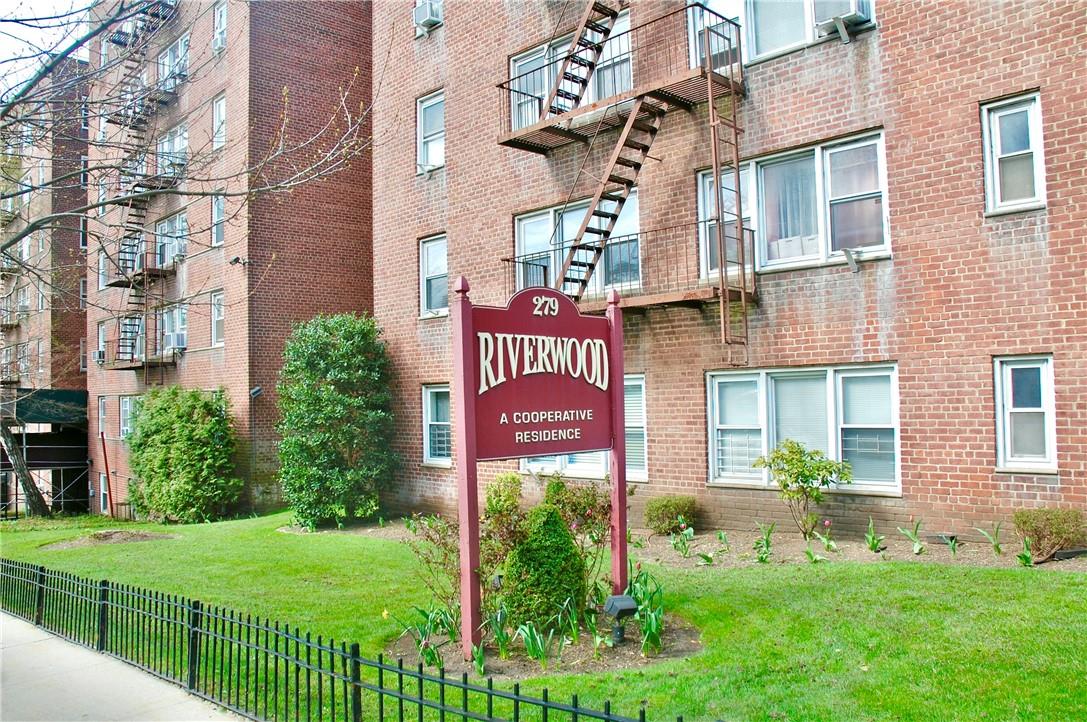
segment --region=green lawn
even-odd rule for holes
[[[646,699],[649,719],[724,720],[773,719],[806,720],[1058,720],[1087,718],[1087,575],[1031,569],[986,569],[913,563],[857,564],[839,562],[819,565],[775,565],[725,569],[653,569],[667,589],[667,607],[702,628],[705,652],[685,661],[666,661],[643,669],[588,676],[560,675],[522,685],[532,691],[548,685],[553,697],[578,692],[582,704],[599,705],[609,697],[618,711],[630,714]],[[382,620],[383,608],[399,613],[428,600],[413,578],[411,553],[400,543],[358,535],[277,533],[288,515],[184,527],[129,526],[177,534],[179,539],[44,551],[39,546],[88,533],[71,522],[30,530],[0,524],[2,555],[77,573],[189,596],[284,621],[313,632],[360,642],[365,653],[375,654],[400,631],[393,620]]]

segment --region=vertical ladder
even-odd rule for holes
[[[590,80],[603,52],[605,44],[611,33],[619,12],[598,0],[591,0],[582,15],[568,50],[560,64],[546,100],[542,105],[540,120],[546,119],[549,114],[559,115],[574,109],[580,104]]]
[[[636,183],[638,175],[648,157],[649,150],[660,129],[667,107],[649,103],[645,96],[638,96],[631,103],[627,118],[601,176],[599,185],[591,200],[578,230],[568,249],[562,266],[555,280],[555,288],[577,301],[584,295],[604,252],[624,205]]]

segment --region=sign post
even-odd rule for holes
[[[477,462],[588,452],[610,451],[612,517],[611,521],[612,577],[614,593],[621,594],[627,586],[626,501],[623,344],[622,316],[617,292],[609,291],[606,317],[583,316],[573,301],[553,288],[530,288],[513,295],[505,308],[472,305],[467,280],[462,276],[454,282],[455,297],[451,308],[454,356],[454,411],[459,521],[462,642],[465,659],[471,659],[472,647],[480,642],[481,604]]]

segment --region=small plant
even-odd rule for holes
[[[814,553],[810,545],[805,548],[805,553],[810,563],[815,564],[825,562],[827,561],[827,558],[821,555]]]
[[[765,527],[757,522],[757,525],[762,536],[754,541],[753,549],[756,553],[756,558],[759,563],[768,563],[772,550],[772,543],[771,536],[776,527],[776,522],[774,522]]]
[[[555,627],[559,630],[560,636],[569,638],[571,643],[576,645],[579,641],[580,635],[579,610],[577,602],[572,598],[567,598],[560,608],[553,620]]]
[[[412,637],[421,661],[427,666],[444,669],[444,661],[440,650],[449,640],[436,644],[433,639],[435,633],[439,631],[439,619],[443,610],[426,610],[415,606],[417,619],[406,624],[398,618],[395,619],[405,627],[400,637],[407,635]]]
[[[869,550],[873,553],[881,553],[885,547],[883,543],[886,536],[876,534],[873,518],[870,517],[865,537],[866,544]]]
[[[521,624],[516,633],[522,640],[525,646],[527,656],[540,663],[542,669],[546,669],[549,660],[552,655],[555,635],[554,630],[549,630],[546,639],[532,622]]]
[[[829,531],[829,526],[826,526],[827,532],[825,535],[817,531],[813,531],[813,535],[824,547],[825,551],[830,552],[839,552],[839,548],[836,542],[831,537]]]
[[[645,523],[647,528],[660,535],[671,534],[679,531],[679,518],[694,519],[696,512],[696,502],[693,496],[665,496],[651,499],[647,502],[645,512]]]
[[[957,558],[957,553],[960,543],[957,536],[951,535],[946,537],[946,543],[951,553],[953,558]]]
[[[645,544],[644,540],[634,535],[631,529],[628,528],[627,533],[627,541],[630,546],[636,549],[640,549],[644,548]]]
[[[1074,547],[1087,542],[1087,522],[1082,511],[1078,509],[1037,508],[1037,509],[1020,509],[1013,514],[1013,521],[1017,532],[1021,538],[1031,538],[1033,559],[1037,564],[1049,560],[1058,550]]]
[[[730,543],[726,533],[722,530],[718,530],[716,533],[716,537],[718,542],[721,546],[720,551],[726,553],[730,552]]]
[[[649,656],[654,653],[660,652],[663,648],[662,636],[664,627],[663,622],[664,611],[663,604],[643,610],[639,610],[638,620],[642,635],[641,651],[644,656]]]
[[[694,536],[694,531],[693,527],[689,525],[684,517],[681,515],[677,518],[678,532],[671,534],[670,539],[671,546],[679,553],[682,558],[689,558],[690,554],[690,543]]]
[[[1020,564],[1025,567],[1030,567],[1034,566],[1034,558],[1032,554],[1032,545],[1030,537],[1024,537],[1023,542],[1024,549],[1016,557]]]
[[[1001,556],[1003,552],[1002,545],[1000,539],[1001,522],[998,521],[995,525],[992,533],[987,532],[979,528],[975,528],[979,533],[985,537],[992,547],[995,556]]]
[[[485,662],[485,651],[483,645],[473,645],[472,650],[472,661],[477,674],[481,677],[485,676],[485,671],[486,667]]]
[[[451,641],[456,641],[459,639],[460,617],[460,609],[459,604],[449,609],[436,609],[431,612],[434,616],[434,621],[435,629],[447,635]]]
[[[484,626],[488,628],[498,650],[499,658],[503,660],[508,659],[508,654],[509,644],[512,639],[508,614],[503,604],[490,614],[484,622]]]
[[[699,560],[697,563],[698,566],[714,566],[714,553],[696,553]]]
[[[639,566],[635,566],[632,571],[626,592],[635,602],[638,607],[635,617],[642,635],[642,653],[647,656],[662,649],[663,621],[664,612],[663,599],[663,590],[655,578]]]
[[[912,530],[903,529],[899,526],[898,531],[905,536],[912,542],[913,555],[920,555],[924,553],[925,547],[919,535],[919,530],[922,522],[917,519]]]
[[[810,511],[811,506],[821,503],[824,491],[834,483],[852,483],[852,471],[848,462],[838,462],[828,459],[820,450],[807,450],[802,443],[787,439],[776,446],[768,456],[758,458],[752,465],[757,468],[768,468],[771,477],[779,486],[781,498],[786,502],[791,516],[805,540],[809,540],[818,522],[818,517]]]

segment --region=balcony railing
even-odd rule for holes
[[[0,328],[5,330],[18,327],[25,314],[25,313],[14,308],[6,308],[0,309]]]
[[[500,96],[500,144],[542,151],[574,141],[589,140],[601,123],[606,128],[623,123],[623,114],[603,114],[593,112],[640,95],[648,95],[657,102],[688,107],[708,100],[707,76],[712,72],[714,96],[743,91],[740,25],[697,3],[670,12],[627,31],[610,36],[584,92],[575,79],[564,79],[559,88],[583,98],[575,107],[560,97],[550,108],[544,108],[557,75],[568,56],[580,57],[581,50],[570,53],[568,47],[544,48],[535,55],[528,53],[512,60],[511,77],[498,85]]]
[[[166,277],[176,272],[177,260],[185,256],[185,249],[179,243],[160,243],[155,250],[147,250],[145,241],[133,242],[122,239],[116,249],[115,260],[111,267],[106,285],[113,287],[128,287],[149,279]]]
[[[104,348],[90,352],[90,362],[110,370],[131,370],[175,364],[182,349],[171,347],[166,347],[160,342],[156,343],[150,338],[141,334],[130,338],[118,338],[106,340]]]
[[[737,242],[735,223],[725,223],[726,267],[719,271],[716,260],[720,255],[715,222],[711,220],[646,231],[609,239],[581,301],[582,310],[602,310],[606,293],[614,289],[622,295],[624,307],[703,302],[718,297],[723,286],[735,301],[743,295],[754,301],[755,291],[753,230],[744,229],[743,264],[740,260],[741,245]],[[528,287],[554,287],[570,245],[566,244],[505,259],[508,295]],[[575,259],[590,260],[593,251],[579,250]]]

